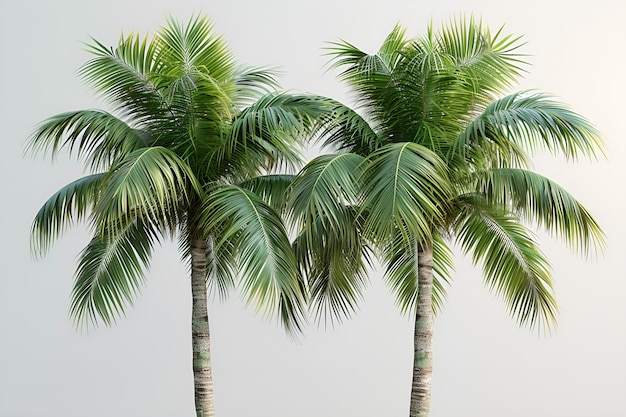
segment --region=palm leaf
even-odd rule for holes
[[[444,25],[438,33],[437,43],[440,50],[451,57],[456,66],[463,75],[464,81],[470,84],[474,92],[482,99],[489,99],[491,94],[500,93],[511,86],[520,77],[522,70],[521,65],[526,64],[513,52],[521,46],[519,37],[514,37],[510,35],[503,35],[501,27],[493,36],[488,28],[482,25],[482,21],[470,16],[451,20],[448,24]]]
[[[407,239],[414,238],[419,241],[430,240],[433,228],[441,222],[451,193],[445,167],[442,162],[434,153],[419,145],[411,143],[399,143],[384,146],[368,158],[361,177],[365,199],[362,206],[362,211],[366,217],[364,232],[365,236],[373,241],[383,242],[393,237],[397,229]]]
[[[307,280],[310,302],[316,321],[331,324],[350,316],[355,310],[367,282],[367,266],[371,264],[370,250],[361,237],[360,226],[356,217],[358,212],[354,208],[345,210],[339,214],[343,232],[339,233],[326,226],[332,221],[318,217],[314,224],[307,227],[296,239],[293,245],[298,262]]]
[[[100,321],[107,325],[113,324],[119,316],[125,314],[125,305],[131,304],[139,291],[144,279],[143,270],[147,268],[154,243],[158,241],[158,234],[149,226],[140,222],[130,222],[125,228],[101,234],[96,235],[80,255],[74,286],[72,290],[70,313],[78,325],[96,324]]]
[[[337,150],[362,155],[367,155],[381,147],[382,143],[381,139],[371,126],[368,121],[355,111],[348,107],[340,103],[336,103],[331,113],[320,120],[318,131],[320,140],[322,140],[323,146],[333,148]]]
[[[279,311],[281,321],[287,330],[297,332],[301,330],[304,310],[304,288],[290,243],[283,225],[278,214],[259,197],[251,192],[235,186],[224,186],[212,192],[207,198],[202,214],[202,224],[206,225],[206,233],[210,236],[215,229],[222,231],[219,235],[220,240],[216,243],[217,251],[224,245],[232,245],[242,277],[242,289],[247,296],[249,302],[255,301],[259,308],[263,308],[266,314],[271,310]]]
[[[549,328],[555,322],[557,310],[556,302],[553,296],[552,279],[548,261],[541,252],[529,232],[516,218],[489,205],[479,198],[466,195],[464,209],[459,211],[454,226],[457,240],[465,253],[472,253],[474,264],[481,263],[487,286],[506,301],[511,314],[521,324]]]
[[[527,220],[534,221],[561,237],[569,244],[583,254],[588,255],[592,248],[595,250],[604,248],[604,234],[599,225],[589,211],[568,192],[563,188],[549,179],[534,172],[518,169],[506,169],[502,168],[489,171],[480,179],[477,185],[479,191],[496,204],[511,204],[513,210],[519,210],[524,213]]]
[[[40,209],[34,219],[31,231],[31,250],[36,257],[45,256],[53,242],[61,236],[69,226],[84,219],[96,203],[103,185],[104,172],[83,177],[68,184],[52,195]]]
[[[344,227],[342,220],[349,206],[357,203],[360,199],[358,189],[359,165],[364,161],[362,156],[346,153],[344,154],[332,154],[319,156],[306,165],[296,177],[291,185],[289,197],[289,206],[292,212],[292,220],[298,220],[305,230],[311,227],[315,228],[318,221],[322,221],[324,228],[340,235]]]
[[[115,106],[115,110],[122,116],[132,119],[136,125],[167,115],[169,110],[157,85],[158,80],[156,76],[162,69],[162,49],[155,39],[149,40],[140,38],[137,34],[121,38],[116,49],[108,48],[94,39],[94,44],[88,45],[88,49],[95,57],[84,65],[79,71],[79,76],[99,92],[107,101]]]
[[[261,197],[263,201],[279,213],[285,212],[288,193],[288,190],[295,178],[295,175],[281,174],[272,174],[259,176],[246,180],[239,184],[240,187],[250,191],[255,194]]]
[[[560,152],[568,158],[577,159],[579,155],[596,158],[598,151],[602,152],[603,145],[597,130],[585,119],[565,106],[540,93],[529,94],[515,93],[493,102],[474,120],[458,138],[455,149],[461,153],[470,146],[476,148],[488,148],[496,145],[505,154],[510,154],[516,147],[528,149],[533,152],[544,148],[554,153]]]
[[[184,25],[172,17],[168,18],[167,23],[157,34],[157,38],[166,48],[163,52],[165,56],[164,60],[166,63],[163,72],[176,77],[189,73],[192,68],[196,68],[218,82],[232,79],[236,68],[233,55],[222,36],[215,34],[213,23],[208,19],[199,15],[195,15]]]
[[[28,149],[33,152],[42,152],[49,153],[54,157],[63,148],[67,148],[70,154],[76,153],[77,157],[85,161],[92,171],[100,169],[108,169],[112,163],[124,157],[133,151],[147,145],[145,134],[132,128],[123,121],[107,112],[96,110],[84,110],[59,114],[48,119],[39,125],[29,140]]]
[[[130,154],[111,169],[106,178],[106,186],[103,190],[94,212],[99,227],[109,228],[116,224],[122,226],[133,221],[138,217],[163,226],[174,232],[177,224],[177,211],[190,199],[189,190],[201,194],[200,188],[197,184],[191,168],[174,153],[166,148],[154,147],[136,150]]]

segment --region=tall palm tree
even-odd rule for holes
[[[192,321],[193,368],[197,417],[214,416],[213,389],[210,360],[210,338],[207,308],[207,287],[224,296],[237,282],[248,298],[267,312],[277,311],[287,331],[299,331],[303,317],[303,282],[285,229],[277,212],[262,198],[271,191],[282,190],[285,178],[266,174],[276,167],[288,167],[297,162],[296,139],[322,110],[314,100],[301,96],[279,93],[273,72],[267,69],[238,66],[222,37],[215,34],[211,22],[197,15],[184,25],[171,18],[153,37],[122,36],[116,48],[109,48],[94,40],[88,50],[95,56],[80,69],[80,74],[110,105],[113,111],[79,110],[54,116],[39,124],[29,142],[30,150],[54,155],[64,149],[84,163],[89,174],[61,188],[45,203],[35,217],[31,233],[34,254],[41,257],[66,228],[84,220],[94,235],[79,257],[69,312],[79,326],[100,323],[112,325],[139,293],[154,245],[163,239],[177,236],[182,260],[189,265],[193,300]]]
[[[342,69],[339,78],[350,86],[358,103],[356,111],[337,103],[333,115],[327,118],[320,135],[337,153],[313,159],[298,175],[292,185],[290,204],[299,229],[295,246],[301,268],[309,275],[312,301],[319,319],[340,318],[354,311],[366,281],[367,267],[374,253],[384,262],[386,279],[402,311],[415,316],[413,377],[409,416],[426,417],[430,409],[432,361],[432,332],[434,312],[440,307],[451,275],[452,261],[450,243],[456,243],[482,267],[486,285],[505,300],[511,313],[520,324],[549,329],[557,312],[548,260],[539,249],[528,223],[543,226],[586,255],[603,246],[603,233],[594,218],[571,194],[551,180],[530,170],[530,154],[537,150],[547,150],[574,160],[581,155],[593,158],[603,148],[597,131],[582,117],[542,93],[526,92],[503,95],[521,73],[523,62],[514,54],[520,39],[491,32],[472,17],[453,20],[436,32],[431,25],[424,37],[408,38],[403,27],[396,26],[376,54],[368,54],[347,42],[333,43],[330,50],[333,66]]]

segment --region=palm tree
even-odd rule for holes
[[[199,417],[214,416],[206,287],[223,296],[238,282],[244,294],[268,313],[276,310],[287,331],[299,332],[303,317],[303,282],[285,229],[277,212],[261,197],[283,189],[288,176],[265,175],[276,167],[289,167],[298,161],[296,137],[310,127],[312,118],[324,111],[315,100],[302,96],[279,93],[272,70],[238,66],[222,37],[215,34],[211,22],[197,15],[184,25],[171,18],[153,37],[123,36],[114,50],[94,40],[88,50],[95,56],[80,69],[80,74],[112,107],[113,111],[81,110],[56,115],[39,124],[29,142],[30,151],[57,154],[64,148],[85,164],[89,174],[61,188],[39,209],[32,227],[32,247],[36,257],[46,254],[51,244],[70,226],[84,220],[94,235],[79,257],[69,312],[79,326],[114,323],[139,292],[153,249],[162,239],[177,237],[182,260],[189,265],[193,300],[192,315],[193,366],[196,412]]]
[[[591,214],[568,192],[553,181],[530,170],[530,153],[543,149],[575,160],[579,155],[593,158],[603,148],[597,132],[586,120],[549,96],[532,91],[503,95],[521,73],[523,62],[514,54],[520,39],[504,35],[501,30],[493,34],[473,18],[454,20],[437,32],[430,25],[425,36],[412,39],[406,37],[404,28],[396,26],[376,54],[368,54],[347,42],[333,43],[330,50],[333,66],[342,70],[338,78],[347,83],[356,97],[357,111],[337,103],[333,115],[327,117],[320,132],[325,144],[338,152],[312,160],[298,175],[292,185],[290,205],[299,231],[295,246],[301,268],[308,274],[313,305],[319,320],[342,318],[354,311],[366,283],[367,267],[375,253],[386,267],[385,277],[403,312],[410,312],[415,318],[413,379],[411,391],[410,417],[426,417],[430,410],[432,359],[432,333],[434,312],[441,306],[452,270],[451,243],[455,243],[483,269],[486,285],[506,301],[510,313],[521,324],[549,330],[557,311],[548,259],[541,253],[528,223],[549,229],[585,256],[603,247],[604,235]]]

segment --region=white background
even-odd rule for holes
[[[29,254],[29,228],[36,211],[53,192],[82,173],[75,163],[60,157],[53,166],[49,160],[22,156],[24,142],[35,125],[46,117],[68,110],[102,106],[74,73],[89,57],[81,45],[92,37],[113,46],[121,33],[154,31],[169,14],[186,21],[195,10],[211,17],[242,63],[277,66],[284,71],[283,87],[347,100],[346,92],[332,74],[324,71],[323,43],[343,38],[373,53],[397,21],[415,35],[423,33],[430,18],[437,25],[461,13],[476,13],[494,31],[504,24],[507,32],[524,36],[529,72],[518,89],[534,88],[553,93],[596,124],[606,140],[609,160],[575,165],[541,155],[536,159],[536,169],[567,187],[596,215],[608,236],[608,251],[594,263],[579,259],[561,244],[541,233],[543,248],[553,262],[560,313],[558,330],[548,338],[518,327],[508,316],[504,304],[483,288],[480,274],[464,258],[459,258],[445,311],[436,319],[432,417],[516,417],[589,416],[622,417],[626,414],[626,348],[625,161],[624,128],[626,8],[615,1],[524,0],[362,1],[199,1],[132,0],[120,1],[24,0],[1,4],[0,117],[0,417],[164,417],[193,415],[190,340],[190,292],[184,268],[179,264],[175,245],[169,243],[156,251],[146,286],[133,309],[116,326],[78,334],[67,315],[76,256],[89,238],[79,227],[66,235],[43,261],[33,262]],[[380,278],[380,271],[372,271],[370,287],[355,318],[333,329],[308,328],[300,343],[293,343],[275,323],[261,319],[234,294],[226,303],[212,302],[210,311],[217,417],[403,417],[407,415],[412,361],[412,320],[400,315]]]

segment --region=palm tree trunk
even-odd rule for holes
[[[197,417],[214,417],[213,387],[210,356],[210,335],[208,318],[206,278],[207,268],[207,244],[205,239],[191,239],[191,274],[192,300],[192,339],[195,404]]]
[[[414,362],[410,409],[410,417],[427,417],[430,412],[431,392],[432,358],[433,315],[432,302],[433,270],[432,272],[433,254],[432,245],[420,246],[417,253],[418,269],[418,301],[415,324],[414,343]]]

